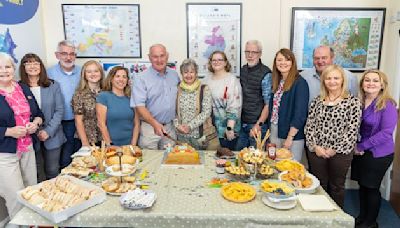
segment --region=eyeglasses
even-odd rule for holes
[[[211,62],[214,63],[221,62],[225,62],[225,59],[212,59]]]
[[[67,56],[71,57],[75,57],[76,55],[76,53],[74,52],[69,53],[65,52],[58,52],[58,54],[62,57],[67,57]]]
[[[40,66],[40,62],[26,62],[25,61],[24,66],[29,66],[27,67],[32,66]]]
[[[251,55],[259,54],[261,52],[259,51],[244,51],[246,55],[252,54]]]

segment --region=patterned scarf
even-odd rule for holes
[[[179,85],[181,89],[188,92],[192,92],[196,91],[199,87],[201,83],[199,79],[197,79],[190,85],[189,85],[182,80]]]

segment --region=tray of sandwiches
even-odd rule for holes
[[[101,203],[106,200],[106,194],[102,189],[94,185],[71,176],[63,175],[33,186],[30,186],[17,192],[17,200],[24,205],[30,208],[49,220],[55,223],[58,223],[65,220],[74,215],[88,208]]]

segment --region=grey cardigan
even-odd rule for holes
[[[62,127],[61,123],[64,113],[64,101],[59,84],[54,80],[49,87],[40,87],[41,107],[42,112],[44,115],[44,119],[45,121],[41,129],[45,130],[50,137],[44,142],[44,146],[48,149],[55,149],[61,146],[66,140]]]

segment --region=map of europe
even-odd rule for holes
[[[329,18],[317,19],[308,19],[305,21],[304,34],[303,59],[301,67],[304,68],[311,68],[313,65],[312,56],[314,48],[320,45],[327,45],[333,48],[335,52],[335,63],[340,65],[345,68],[365,68],[367,61],[367,56],[371,22],[371,18],[348,18],[344,19],[332,17]]]

